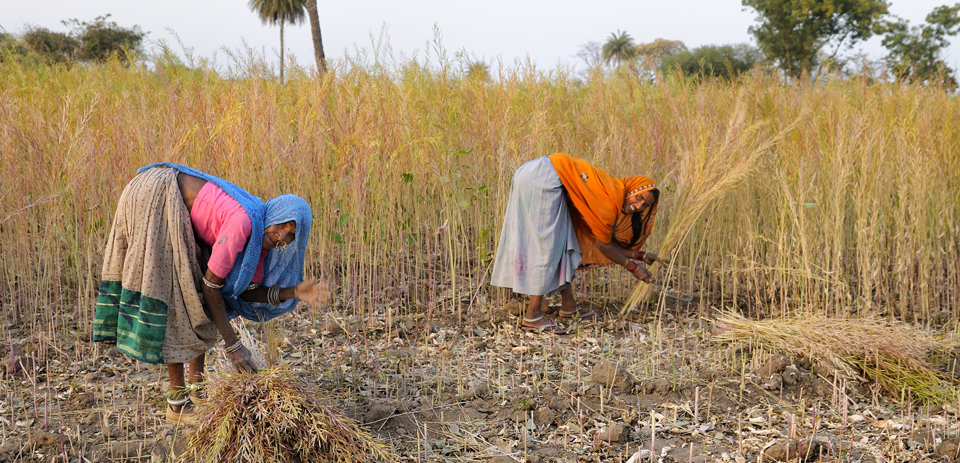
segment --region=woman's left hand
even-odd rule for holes
[[[332,295],[331,285],[325,281],[317,279],[310,279],[302,282],[297,285],[297,292],[299,300],[311,305],[324,305],[330,302]]]
[[[642,258],[641,260],[648,265],[652,265],[655,262],[660,262],[661,264],[665,264],[668,262],[664,259],[659,257],[657,254],[649,252],[643,252]]]

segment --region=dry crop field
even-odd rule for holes
[[[491,81],[463,78],[457,62],[428,67],[419,63],[345,63],[320,78],[294,70],[282,85],[256,63],[217,73],[161,57],[151,64],[54,67],[0,63],[0,289],[3,378],[0,384],[0,461],[175,461],[192,431],[163,424],[164,371],[89,342],[102,253],[120,191],[139,166],[163,160],[187,164],[227,179],[264,198],[289,191],[310,201],[315,215],[307,271],[337,283],[335,302],[327,307],[303,307],[267,325],[245,325],[270,360],[330,394],[331,406],[354,418],[406,461],[584,462],[823,461],[948,461],[957,454],[960,397],[956,384],[960,302],[960,106],[954,96],[937,89],[851,79],[789,85],[758,72],[735,83],[667,81],[661,84],[595,72],[583,76],[522,66],[500,69]],[[605,322],[573,325],[569,335],[524,333],[516,328],[520,301],[487,283],[512,174],[522,162],[559,151],[584,158],[616,175],[651,174],[663,190],[656,229],[647,249],[671,255],[672,264],[659,270],[662,287],[693,300],[685,303],[659,294],[635,305],[635,283],[623,269],[607,268],[579,273],[575,285],[580,304],[605,313]]]

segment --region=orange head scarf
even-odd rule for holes
[[[626,191],[627,198],[653,190],[657,188],[655,182],[650,178],[646,176],[636,176],[634,177],[626,177],[619,179],[624,183]],[[645,227],[638,239],[631,247],[637,249],[643,246],[645,242],[652,232],[654,220],[657,213],[659,202],[652,205],[649,212],[643,212],[641,217],[646,218]],[[633,236],[632,223],[632,217],[628,217],[621,216],[617,223],[617,227],[615,233],[615,238],[621,243],[628,246]]]
[[[625,187],[626,192],[625,197],[628,198],[657,188],[655,182],[647,176],[636,176],[632,177],[625,177],[618,179],[623,182]]]

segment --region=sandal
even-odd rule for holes
[[[550,322],[540,325],[532,325],[544,319],[543,315],[532,319],[524,317],[522,319],[521,326],[524,330],[534,332],[540,333],[546,331],[552,331],[558,326],[554,323]]]
[[[205,406],[208,400],[208,399],[200,395],[202,393],[198,391],[191,391],[190,396],[190,401],[195,405],[199,407]]]
[[[198,425],[197,415],[194,404],[191,402],[191,398],[188,396],[178,400],[167,399],[166,418],[167,422],[173,424],[180,424],[194,426]],[[174,411],[173,407],[180,406],[180,411]]]
[[[598,315],[594,311],[589,311],[583,312],[579,306],[577,306],[576,310],[567,312],[569,311],[560,310],[558,313],[558,318],[566,320],[570,320],[575,318],[580,321],[591,320],[597,319]]]
[[[196,385],[190,389],[189,395],[190,397],[190,401],[195,405],[200,407],[205,406],[208,400],[206,394],[205,389],[201,383]]]

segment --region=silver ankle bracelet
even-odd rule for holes
[[[169,398],[166,399],[168,405],[177,406],[181,406],[187,403],[190,399],[189,395],[187,395],[187,396],[183,398],[178,400],[174,400]]]

